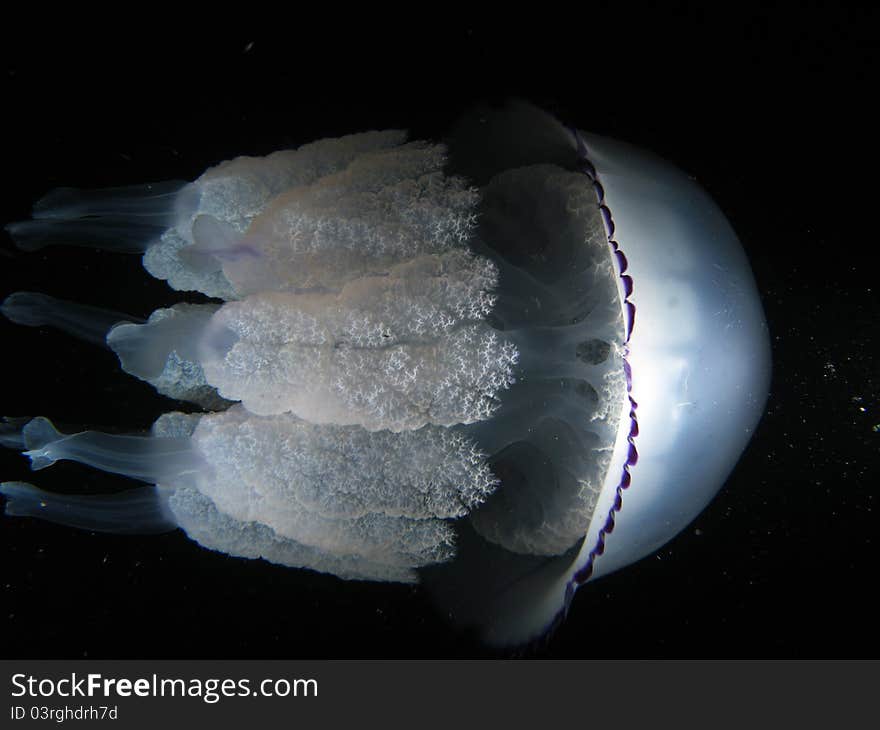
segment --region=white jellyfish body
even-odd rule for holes
[[[728,223],[704,192],[673,167],[624,145],[567,129],[533,106],[513,104],[500,111],[480,110],[460,122],[445,145],[407,141],[402,131],[370,132],[220,164],[194,182],[95,192],[56,191],[35,206],[34,219],[8,228],[23,248],[61,242],[143,250],[145,269],[180,290],[196,290],[222,301],[157,310],[146,323],[29,293],[12,294],[2,305],[5,316],[27,325],[50,324],[112,347],[126,371],[150,383],[162,394],[199,405],[205,413],[162,415],[148,437],[58,433],[47,419],[9,419],[0,441],[29,455],[35,470],[69,458],[150,483],[114,497],[56,496],[25,483],[4,483],[8,514],[39,516],[89,529],[148,533],[180,527],[203,547],[356,579],[414,582],[422,576],[447,610],[497,644],[522,643],[540,635],[563,613],[577,585],[648,555],[684,527],[722,486],[762,412],[769,372],[766,328],[747,262]]]

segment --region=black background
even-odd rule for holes
[[[581,590],[562,629],[522,654],[543,657],[877,657],[874,539],[880,416],[878,350],[876,121],[869,116],[878,88],[878,14],[834,4],[709,10],[675,4],[663,8],[571,6],[566,12],[536,7],[521,17],[451,18],[429,7],[371,19],[349,16],[341,7],[329,17],[262,18],[253,32],[232,17],[181,32],[169,19],[148,27],[138,18],[103,17],[100,32],[57,20],[10,18],[2,48],[2,221],[27,218],[31,202],[55,186],[99,187],[173,178],[193,179],[217,161],[367,129],[406,126],[414,137],[437,137],[475,100],[523,96],[583,128],[652,148],[696,177],[727,212],[752,262],[773,339],[774,376],[767,412],[747,452],[720,495],[699,519],[658,554]],[[28,520],[0,518],[0,654],[6,658],[415,657],[497,656],[450,629],[418,588],[359,583],[227,557],[200,549],[181,534],[128,538],[86,533]],[[114,355],[48,330],[16,327],[0,320],[0,413],[43,416],[87,427],[146,428],[162,412],[180,407],[119,371]],[[143,316],[182,297],[142,271],[138,258],[62,247],[25,255],[4,236],[0,248],[0,295],[28,289]],[[34,476],[20,456],[3,452],[1,478],[31,480],[48,489],[114,490],[119,480],[67,462]]]

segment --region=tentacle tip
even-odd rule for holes
[[[13,517],[32,516],[36,508],[44,508],[46,504],[41,497],[42,491],[29,482],[15,481],[0,482],[0,493],[7,499],[3,512],[7,516]]]
[[[25,251],[34,251],[45,247],[49,243],[43,234],[47,231],[38,221],[30,220],[19,221],[11,222],[4,225],[4,229],[9,237],[11,238],[18,249]]]
[[[27,221],[16,221],[7,223],[3,227],[4,231],[15,241],[18,233],[20,233],[24,225],[26,225]]]
[[[27,325],[35,324],[33,315],[41,302],[40,298],[42,295],[33,292],[17,291],[10,294],[0,302],[0,313],[13,323]]]
[[[7,481],[5,482],[0,482],[0,494],[8,498],[9,498],[15,495],[17,489],[28,484],[24,482]]]
[[[35,449],[23,452],[30,460],[31,464],[30,464],[32,471],[39,471],[53,465],[57,460],[46,453],[46,449]]]

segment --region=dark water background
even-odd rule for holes
[[[445,19],[422,14],[369,25],[340,15],[331,23],[298,18],[271,39],[229,26],[223,33],[154,33],[126,20],[125,32],[88,34],[59,23],[53,32],[12,23],[1,50],[3,222],[27,217],[31,202],[56,185],[99,187],[173,178],[193,179],[217,161],[367,129],[406,126],[416,138],[440,136],[461,110],[477,100],[523,96],[581,127],[651,148],[694,175],[727,212],[752,262],[773,339],[774,376],[767,414],[725,489],[705,512],[660,553],[581,590],[563,627],[526,655],[548,657],[877,657],[875,539],[880,438],[879,298],[876,281],[877,127],[870,110],[878,84],[877,12],[829,4],[789,9],[709,11],[680,6],[647,12],[637,8],[544,19]],[[439,657],[496,655],[451,630],[417,588],[358,583],[209,553],[177,533],[143,539],[92,534],[36,522],[0,518],[0,654],[4,657]],[[0,414],[39,415],[88,427],[146,428],[160,413],[180,407],[119,370],[115,356],[46,329],[24,329],[0,322]],[[23,288],[143,316],[182,297],[143,272],[138,258],[62,247],[26,255],[0,239],[0,297]],[[37,476],[39,486],[97,491],[118,489],[119,479],[63,462]],[[2,479],[32,479],[24,459],[3,451],[0,462]]]

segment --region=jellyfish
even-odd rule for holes
[[[195,180],[101,190],[55,189],[34,205],[33,219],[6,226],[19,247],[28,251],[60,243],[142,254],[145,270],[180,292],[201,292],[211,300],[157,309],[146,321],[33,292],[13,292],[0,309],[14,323],[55,328],[113,349],[123,370],[190,408],[164,414],[143,434],[124,435],[57,428],[47,417],[7,417],[0,428],[0,444],[23,451],[37,472],[67,458],[132,480],[113,495],[52,493],[25,482],[2,482],[7,515],[40,518],[93,531],[146,534],[180,529],[203,548],[353,580],[425,583],[446,612],[496,646],[518,645],[542,636],[566,614],[576,588],[651,554],[685,527],[712,499],[739,458],[765,407],[770,369],[767,327],[748,262],[729,222],[696,182],[664,160],[624,143],[573,128],[524,101],[476,108],[461,118],[442,142],[411,140],[403,130],[371,131],[220,163]]]

